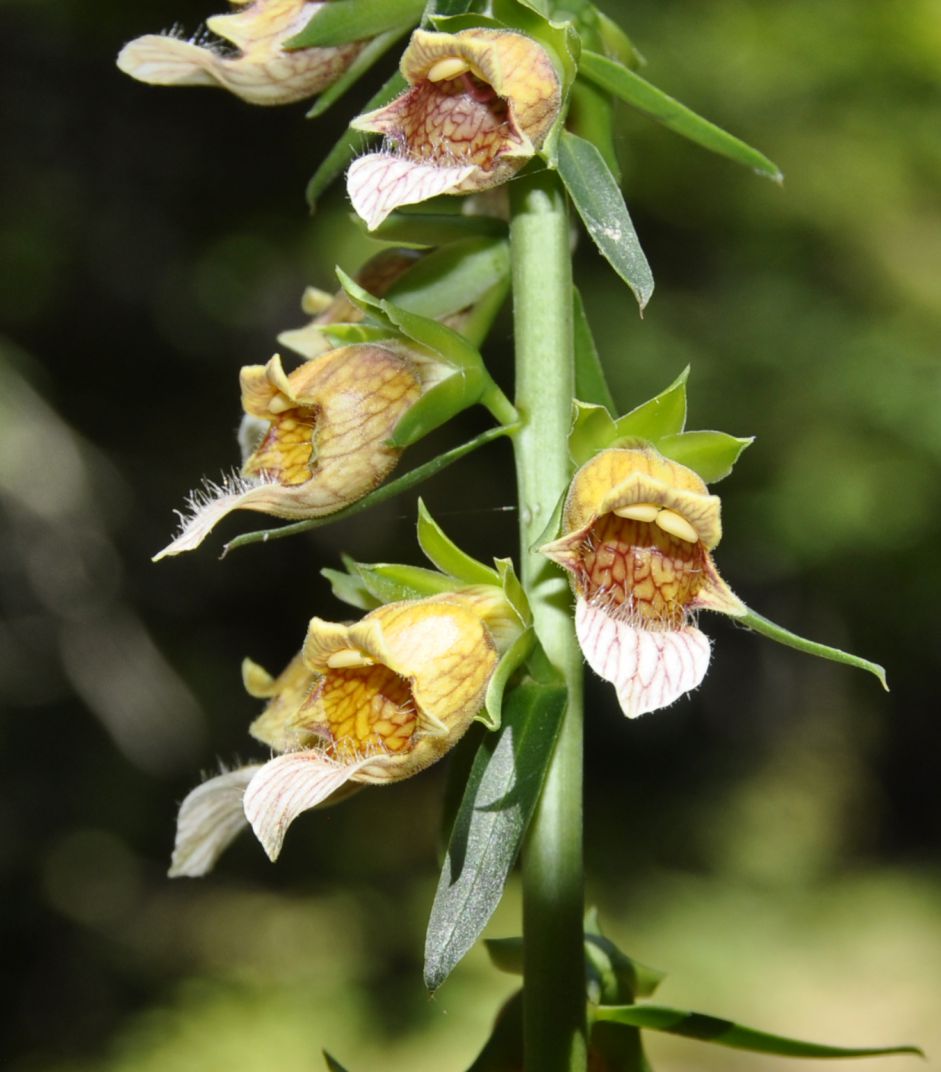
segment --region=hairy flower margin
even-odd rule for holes
[[[397,207],[420,202],[439,195],[472,193],[500,185],[518,171],[541,147],[561,110],[561,83],[548,51],[534,40],[515,31],[476,27],[453,34],[415,30],[399,66],[411,88],[389,104],[359,117],[350,125],[357,130],[385,135],[382,151],[365,155],[351,165],[346,180],[353,207],[372,231]]]
[[[740,618],[748,610],[720,577],[710,555],[721,539],[720,501],[694,471],[647,448],[604,449],[583,465],[573,478],[563,511],[563,536],[541,548],[541,552],[567,570],[576,596],[576,633],[586,661],[604,679],[614,684],[622,711],[630,718],[665,707],[701,683],[710,662],[710,642],[694,623],[699,610],[712,610]]]
[[[453,372],[452,368],[415,349],[390,340],[377,344],[356,344],[331,350],[287,373],[278,354],[265,365],[245,366],[240,373],[244,417],[239,436],[243,458],[241,473],[191,494],[178,536],[155,556],[155,560],[197,548],[220,520],[233,510],[244,509],[295,520],[324,516],[344,508],[377,487],[395,467],[402,452],[388,443],[399,421],[424,393]]]
[[[424,599],[389,603],[349,626],[312,618],[303,649],[276,678],[248,659],[242,666],[247,692],[269,701],[264,713],[249,727],[253,736],[279,754],[267,762],[221,773],[192,790],[180,807],[170,876],[199,876],[210,870],[226,847],[249,824],[272,861],[278,857],[288,826],[303,812],[341,798],[362,784],[383,784],[408,778],[436,761],[455,745],[483,706],[486,690],[501,655],[519,633],[519,621],[497,587],[479,586]]]
[[[308,0],[230,0],[239,10],[232,14],[213,16],[206,20],[207,29],[218,41],[198,36],[190,41],[166,34],[140,36],[124,46],[117,59],[118,68],[138,81],[155,85],[192,86],[217,86],[228,90],[250,104],[279,105],[301,101],[325,90],[344,73],[366,44],[365,40],[334,47],[317,47],[286,50],[284,44],[300,32],[325,3]]]

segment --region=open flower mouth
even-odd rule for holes
[[[511,117],[508,102],[499,96],[489,84],[458,57],[448,57],[435,64],[409,94],[386,132],[386,144],[390,150],[418,162],[434,164],[447,167],[471,165],[484,171],[492,171],[501,156],[524,143]]]
[[[368,657],[359,657],[365,665],[338,666],[326,672],[315,687],[305,707],[317,720],[311,728],[322,736],[321,748],[331,758],[345,764],[376,755],[399,755],[411,750],[418,721],[418,713],[409,682],[382,664],[371,664]],[[349,656],[359,656],[358,652],[349,651]],[[341,663],[341,659],[332,658],[333,663]]]
[[[578,552],[575,579],[577,591],[593,605],[602,609],[612,617],[651,629],[676,629],[685,622],[689,611],[707,580],[707,554],[690,523],[676,512],[646,502],[603,515],[591,526]],[[619,516],[625,512],[652,519],[643,521],[635,516]]]
[[[256,477],[285,486],[295,486],[305,483],[314,476],[316,469],[314,439],[320,407],[293,408],[273,417],[269,428],[258,446],[246,461],[242,473],[247,477]]]

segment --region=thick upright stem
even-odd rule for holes
[[[523,872],[524,887],[525,983],[524,1031],[527,1072],[585,1072],[587,1058],[583,934],[582,787],[582,664],[573,629],[568,588],[558,569],[532,550],[569,480],[567,440],[574,392],[570,234],[564,194],[555,172],[544,171],[511,184],[511,240],[516,351],[516,405],[524,422],[515,439],[520,519],[522,577],[532,605],[537,633],[551,661],[562,672],[569,690],[568,707],[540,801],[524,849]]]

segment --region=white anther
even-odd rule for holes
[[[274,414],[280,414],[296,407],[296,403],[281,394],[277,394],[273,396],[268,405],[268,410]]]
[[[613,512],[618,516],[627,519],[643,522],[654,522],[661,509],[659,505],[652,503],[636,503],[626,506],[617,508]]]
[[[330,654],[327,659],[327,667],[333,669],[360,668],[374,665],[374,660],[370,657],[355,649],[342,649]]]
[[[691,523],[679,514],[669,509],[662,509],[656,516],[655,522],[662,530],[679,539],[694,544],[699,542],[699,535]]]
[[[437,61],[429,70],[426,76],[427,80],[433,82],[439,82],[455,78],[469,71],[471,66],[458,56],[451,56]]]

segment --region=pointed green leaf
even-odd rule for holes
[[[690,369],[688,365],[667,388],[656,396],[641,404],[615,422],[615,434],[617,438],[639,438],[655,442],[666,436],[681,432],[685,426],[687,411],[686,385]]]
[[[500,728],[502,721],[502,706],[505,690],[512,676],[527,660],[534,647],[535,635],[531,627],[523,631],[502,656],[489,682],[486,693],[484,709],[477,717],[492,731]]]
[[[335,103],[343,97],[407,31],[408,27],[403,28],[380,34],[367,44],[343,73],[334,83],[318,96],[313,105],[306,114],[306,118],[311,119],[319,118]]]
[[[565,131],[560,138],[558,166],[560,174],[571,198],[592,239],[602,254],[633,292],[642,311],[652,295],[654,284],[651,271],[636,234],[621,191],[598,149],[591,143]]]
[[[581,55],[579,70],[582,75],[675,132],[711,151],[728,158],[778,182],[783,181],[783,175],[774,163],[754,148],[697,114],[626,67],[597,53],[586,50]]]
[[[517,575],[511,559],[507,558],[495,558],[494,562],[505,597],[520,619],[521,623],[528,626],[532,623],[532,611],[524,588]]]
[[[622,1006],[600,1006],[594,1009],[594,1018],[640,1028],[646,1028],[754,1052],[805,1058],[839,1058],[902,1054],[923,1055],[921,1050],[909,1045],[882,1047],[849,1048],[806,1042],[755,1030],[730,1021],[698,1013],[651,1005],[626,1005]]]
[[[347,1070],[326,1051],[322,1051],[328,1072],[347,1072]]]
[[[390,338],[390,329],[363,322],[351,324],[344,323],[326,324],[320,329],[321,334],[343,346],[364,343],[380,342]]]
[[[653,993],[665,977],[665,973],[641,963],[625,954],[602,931],[596,909],[592,908],[586,912],[584,928],[590,999],[596,1004],[620,1005],[633,1002],[638,996],[647,997]]]
[[[694,431],[657,437],[654,444],[661,454],[694,470],[707,483],[715,483],[729,474],[743,451],[754,441],[752,437],[735,437],[718,431]]]
[[[476,0],[430,0],[428,7],[428,17],[432,19],[437,16],[447,17],[452,16],[458,16],[471,11],[476,7]]]
[[[403,564],[377,563],[372,564],[354,563],[353,567],[369,595],[383,604],[405,600],[418,599],[453,591],[460,584],[454,579],[432,570]]]
[[[302,31],[287,41],[284,47],[289,50],[313,47],[332,47],[370,38],[388,31],[399,30],[418,23],[425,6],[425,0],[332,0],[332,2],[319,6]]]
[[[607,383],[603,367],[595,343],[580,293],[577,288],[573,288],[573,323],[575,362],[575,385],[576,397],[585,402],[605,407],[611,414],[617,410]]]
[[[495,286],[507,280],[510,272],[509,247],[505,238],[471,237],[454,241],[425,255],[398,280],[386,296],[403,309],[433,319],[450,315],[473,305]]]
[[[560,495],[545,527],[530,549],[533,552],[537,552],[540,547],[554,540],[558,537],[563,512],[569,489],[565,489]]]
[[[331,184],[366,146],[369,135],[347,128],[318,167],[308,184],[306,191],[306,199],[309,207],[313,212],[317,202]],[[397,70],[383,86],[366,104],[363,111],[370,111],[387,103],[404,91],[408,84]]]
[[[832,647],[827,646],[801,637],[774,623],[749,608],[746,614],[735,619],[747,627],[781,644],[824,659],[867,671],[877,678],[885,690],[889,691],[885,670],[881,665]]]
[[[419,497],[417,531],[419,544],[426,557],[442,572],[458,579],[469,585],[499,585],[500,579],[496,571],[473,558],[457,546],[444,532],[430,514],[422,499]]]
[[[577,399],[574,403],[574,416],[572,428],[569,437],[569,453],[576,466],[581,466],[598,452],[608,447],[618,438],[616,425],[607,408],[600,405],[588,404]]]
[[[566,689],[529,683],[515,688],[504,703],[502,730],[488,735],[476,757],[452,833],[431,912],[426,939],[424,976],[426,988],[435,991],[476,941],[497,905],[537,800],[565,708]]]
[[[512,433],[514,429],[509,426],[501,426],[487,430],[469,441],[441,454],[377,489],[351,505],[333,514],[309,519],[264,530],[253,531],[234,538],[224,545],[222,558],[231,551],[255,543],[266,543],[271,540],[290,536],[355,516],[372,506],[389,499],[427,480],[463,457],[496,439]]]
[[[373,609],[382,604],[368,590],[361,577],[356,573],[351,573],[351,567],[355,568],[353,561],[345,557],[344,561],[347,566],[347,572],[326,568],[321,569],[321,575],[330,582],[333,595],[341,601],[358,609],[368,611]]]

